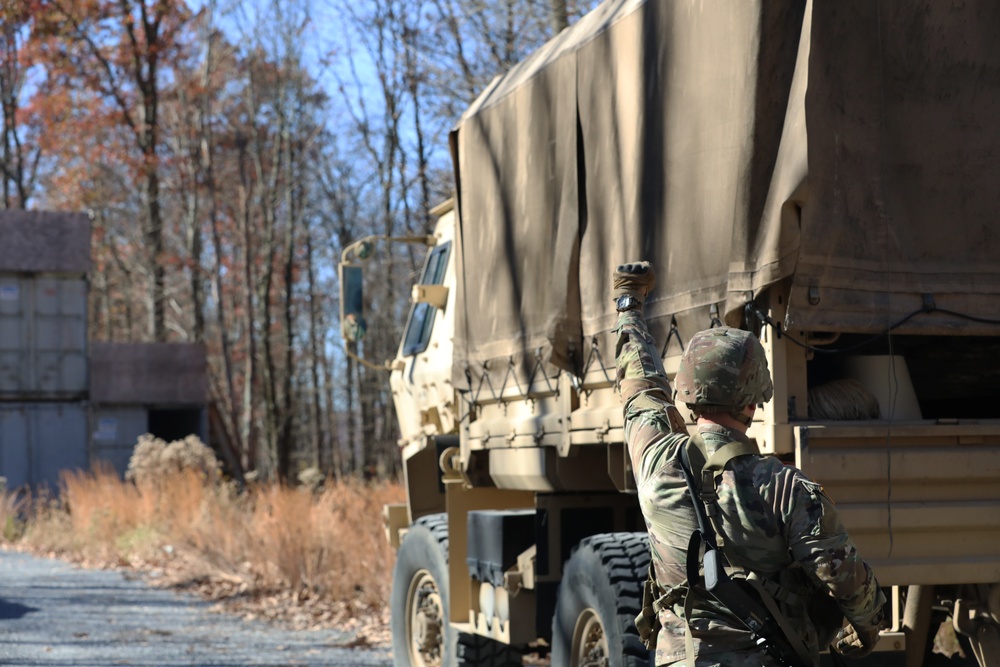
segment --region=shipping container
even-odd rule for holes
[[[87,363],[87,281],[83,276],[70,277],[41,274],[0,274],[0,400],[68,400],[85,398],[88,390]]]
[[[139,436],[148,433],[169,442],[182,439],[193,434],[205,440],[207,433],[207,360],[205,347],[200,344],[166,343],[120,343],[92,342],[90,346],[90,398],[92,425],[91,450],[93,458],[111,463],[121,475],[126,471],[130,457]]]
[[[14,403],[0,404],[0,473],[7,481],[7,488],[17,488],[27,484],[37,488],[45,486],[55,491],[58,487],[60,471],[88,468],[87,441],[87,406],[81,402],[71,403]]]
[[[149,432],[149,412],[145,406],[130,405],[132,406],[96,406],[92,408],[91,419],[91,449],[92,463],[99,461],[111,464],[120,475],[124,475],[134,448],[140,436]]]

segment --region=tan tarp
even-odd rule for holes
[[[790,304],[794,326],[810,329],[880,331],[922,306],[922,293],[932,294],[938,307],[987,318],[1000,318],[1000,122],[1000,3],[982,0],[959,3],[923,2],[856,2],[817,2],[814,9],[807,112],[810,192],[802,214],[802,238]],[[963,333],[997,334],[999,329],[941,315],[915,317],[906,327],[911,331],[945,332],[950,326]],[[808,288],[818,290],[819,304],[809,306]]]
[[[522,378],[537,368],[537,355],[557,367],[579,371],[593,336],[605,338],[617,318],[610,300],[610,272],[621,261],[643,258],[654,261],[660,280],[646,311],[661,334],[676,316],[684,337],[709,324],[709,307],[736,324],[745,302],[779,280],[792,277],[788,325],[807,330],[878,332],[925,304],[924,294],[932,294],[937,307],[994,318],[1000,286],[999,187],[1000,44],[994,39],[1000,7],[986,0],[968,2],[958,9],[934,1],[892,3],[863,0],[809,3],[768,0],[619,0],[605,3],[491,86],[465,114],[452,135],[460,209],[460,309],[456,334],[456,381],[464,375],[464,362],[498,372],[513,360]],[[914,316],[899,332],[995,332],[996,328],[940,314]]]

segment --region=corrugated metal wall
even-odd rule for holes
[[[90,222],[85,214],[48,212],[0,211],[0,346],[0,475],[6,478],[8,488],[48,486],[53,491],[58,489],[60,471],[89,468],[89,395],[87,322],[88,274],[90,263]]]
[[[85,398],[88,390],[87,357],[87,283],[85,277],[64,277],[40,275],[13,275],[0,273],[0,397],[15,400],[69,400]]]
[[[149,420],[148,411],[145,406],[94,406],[92,410],[91,452],[93,459],[110,463],[121,475],[126,471],[130,457],[139,437],[149,431]]]
[[[7,480],[7,488],[15,488],[28,484],[36,487],[46,485],[53,490],[58,489],[59,473],[63,470],[88,468],[88,458],[86,449],[87,409],[83,402],[70,403],[0,403],[0,471]]]

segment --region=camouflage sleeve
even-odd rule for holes
[[[648,330],[641,311],[637,309],[621,313],[616,330],[617,334],[616,351],[616,369],[617,385],[623,401],[627,402],[636,395],[643,392],[655,392],[658,398],[672,405],[671,395],[672,391],[654,341]]]
[[[884,603],[885,598],[871,569],[862,558],[839,518],[838,512],[819,484],[809,480],[798,471],[789,470],[790,493],[780,493],[784,506],[781,510],[787,540],[792,556],[821,588],[828,590],[853,626],[869,628],[876,624],[875,618]]]
[[[641,312],[635,309],[621,314],[617,325],[616,364],[616,380],[624,405],[625,437],[639,483],[657,463],[645,454],[649,445],[663,440],[663,436],[674,433],[687,433],[683,419],[672,402],[672,391],[654,341],[647,328]]]

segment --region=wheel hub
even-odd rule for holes
[[[571,659],[571,667],[609,667],[610,662],[607,638],[598,613],[593,608],[587,608],[579,616],[574,630]]]
[[[422,570],[415,574],[411,581],[407,597],[407,643],[409,651],[410,664],[416,667],[441,667],[442,661],[444,632],[443,623],[444,615],[442,602],[438,586],[430,572]]]

